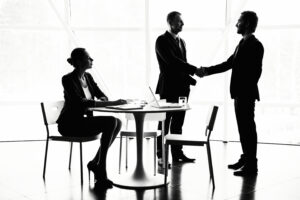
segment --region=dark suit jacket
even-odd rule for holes
[[[185,94],[189,92],[189,87],[196,84],[196,80],[189,75],[194,75],[195,71],[196,71],[196,67],[187,63],[186,54],[185,42],[181,39],[180,41],[182,49],[180,49],[175,40],[170,33],[166,31],[163,35],[161,35],[157,38],[155,47],[157,59],[159,64],[160,71],[159,78],[156,90],[156,93],[162,96],[173,97],[177,97]]]
[[[75,71],[67,74],[62,77],[62,83],[64,90],[64,95],[65,103],[63,108],[57,121],[57,123],[62,123],[66,124],[75,123],[79,121],[83,118],[85,113],[88,116],[92,116],[92,112],[87,112],[86,109],[95,105],[94,97],[100,98],[107,96],[101,91],[92,77],[90,73],[85,73],[84,75],[86,79],[88,87],[92,96],[92,99],[86,99],[83,89],[77,75]]]
[[[231,77],[230,88],[231,98],[236,99],[255,99],[260,100],[258,86],[258,82],[261,75],[262,69],[262,62],[264,51],[263,46],[260,41],[256,39],[254,34],[247,39],[245,41],[241,40],[234,53],[228,59],[228,60],[218,65],[213,66],[206,69],[208,75],[223,72],[227,70],[232,69],[232,73]]]

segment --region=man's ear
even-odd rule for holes
[[[245,25],[246,30],[249,30],[250,24],[249,22],[246,22]]]

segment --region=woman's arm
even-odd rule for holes
[[[96,100],[95,103],[95,107],[103,107],[115,105],[119,105],[126,104],[127,102],[126,100],[120,99],[119,100],[113,101],[106,101]]]

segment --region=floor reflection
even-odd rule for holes
[[[106,196],[107,192],[108,189],[104,188],[90,187],[89,186],[89,191],[90,191],[95,200],[106,200]]]
[[[107,190],[94,189],[94,184],[92,180],[88,181],[88,172],[86,168],[84,171],[84,183],[82,187],[80,181],[80,177],[79,155],[75,156],[74,164],[71,172],[67,169],[68,163],[68,155],[69,145],[65,145],[61,143],[52,143],[52,147],[63,155],[58,156],[53,153],[48,156],[54,162],[49,162],[49,166],[47,170],[46,178],[44,181],[42,176],[45,141],[41,142],[13,143],[1,143],[0,148],[1,159],[0,182],[0,199],[37,200],[54,200],[58,199],[87,200],[155,200],[176,199],[174,200],[197,199],[209,200],[216,199],[233,200],[300,199],[299,185],[300,183],[300,171],[298,170],[300,161],[300,147],[269,145],[260,145],[260,170],[257,177],[237,177],[232,174],[232,170],[227,170],[227,163],[239,156],[240,148],[240,143],[230,143],[228,146],[218,142],[212,142],[213,158],[216,186],[214,193],[212,195],[212,185],[209,178],[209,172],[205,149],[201,150],[197,149],[197,152],[193,154],[193,148],[185,150],[188,155],[195,155],[197,159],[195,163],[189,163],[185,164],[175,163],[169,171],[169,177],[170,182],[167,186],[144,190],[133,190],[120,188],[115,186]],[[96,148],[98,148],[98,143],[92,143],[85,146],[86,159],[85,162],[89,160],[88,155],[92,155]],[[108,159],[108,164],[110,172],[118,172],[118,159]],[[146,165],[148,171],[153,173],[153,151],[149,151],[149,165]],[[118,156],[119,145],[117,143],[110,152],[110,158]],[[130,170],[134,170],[134,156],[130,160]],[[148,147],[153,147],[151,142]],[[274,165],[274,163],[280,163],[280,165]],[[134,147],[131,152],[135,152]]]
[[[255,200],[255,192],[256,186],[257,176],[253,176],[251,177],[242,177],[242,181],[241,190],[240,194],[241,194],[239,199],[242,200],[246,200],[244,199],[251,200]]]

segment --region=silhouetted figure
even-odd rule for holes
[[[256,125],[254,120],[255,100],[260,100],[259,96],[258,85],[257,86],[262,70],[262,62],[264,51],[263,45],[261,43],[253,34],[257,26],[258,18],[255,12],[249,11],[241,12],[241,15],[236,25],[237,29],[237,33],[242,35],[243,37],[236,48],[234,53],[228,58],[228,60],[218,65],[207,67],[202,67],[196,74],[201,77],[208,75],[224,72],[232,68],[230,87],[231,98],[234,99],[234,104],[236,117],[240,138],[243,153],[237,163],[228,166],[228,168],[236,170],[240,169],[239,171],[235,171],[233,175],[244,176],[257,174],[257,160],[256,156],[257,152],[257,138]]]
[[[156,90],[156,93],[159,94],[161,99],[166,99],[167,102],[178,102],[179,96],[185,96],[188,98],[190,91],[190,85],[196,85],[196,80],[192,77],[196,72],[198,68],[188,63],[187,62],[185,41],[179,37],[178,33],[181,32],[184,24],[180,12],[173,11],[167,15],[167,21],[170,29],[157,38],[155,48],[157,58],[160,70],[159,78]],[[185,112],[166,112],[165,130],[165,134],[169,133],[169,127],[172,134],[182,134],[182,128],[185,116]],[[185,156],[182,150],[182,146],[172,146],[171,149],[173,161],[193,162],[196,159],[191,159]],[[163,165],[161,159],[162,155],[161,136],[158,136],[157,153],[159,165]],[[159,125],[159,129],[161,129],[161,122]]]
[[[107,178],[106,165],[106,160],[108,148],[112,143],[117,135],[121,127],[121,121],[115,117],[109,116],[93,116],[93,113],[86,109],[90,107],[103,107],[109,105],[117,105],[126,103],[126,100],[108,101],[107,97],[99,88],[91,75],[85,71],[92,67],[93,60],[84,48],[77,48],[72,51],[71,56],[67,61],[75,68],[72,72],[67,74],[62,77],[62,83],[64,90],[64,95],[65,103],[63,108],[57,121],[59,132],[64,136],[74,136],[78,137],[83,136],[93,136],[102,133],[101,138],[101,144],[93,160],[90,161],[87,166],[89,171],[93,172],[97,181],[96,185],[104,188],[108,188],[112,187],[112,182]]]

